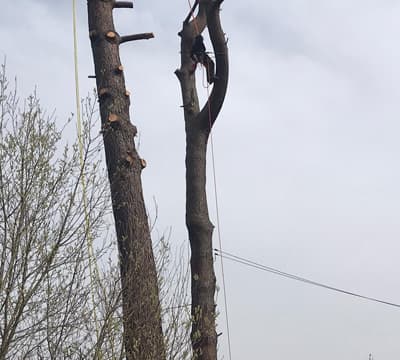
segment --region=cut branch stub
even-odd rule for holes
[[[114,123],[119,121],[120,119],[118,115],[111,113],[110,112],[108,119],[109,122]]]
[[[98,34],[95,30],[91,30],[90,32],[89,30],[89,37],[91,40],[95,40],[95,39],[98,35]]]
[[[128,35],[120,37],[119,43],[121,44],[130,41],[142,40],[154,38],[154,34],[152,33],[142,33],[138,34]]]
[[[134,157],[132,153],[133,152],[127,151],[127,155],[126,155],[125,159],[130,166],[133,166],[134,162]]]
[[[129,1],[114,1],[113,6],[113,8],[133,8],[133,2]]]
[[[111,31],[107,32],[106,36],[111,39],[113,39],[117,36],[115,32]]]
[[[109,89],[107,88],[102,88],[98,91],[99,97],[99,98],[103,98],[103,97],[111,95],[111,93]]]
[[[105,36],[106,36],[106,39],[113,42],[117,41],[117,40],[119,37],[117,33],[113,31],[108,31]]]
[[[124,69],[123,65],[119,65],[116,69],[115,72],[118,74],[122,74],[124,70]]]

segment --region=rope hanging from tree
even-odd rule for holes
[[[87,240],[87,247],[89,263],[90,286],[93,310],[92,312],[93,318],[96,328],[96,334],[99,338],[100,332],[96,311],[96,304],[94,296],[95,294],[94,284],[96,283],[100,284],[100,278],[98,266],[93,249],[93,240],[90,227],[90,220],[87,201],[87,191],[84,168],[85,164],[84,157],[84,150],[82,128],[80,101],[79,82],[77,36],[77,21],[76,0],[72,0],[73,32],[74,54],[74,64],[75,86],[76,108],[76,121],[78,141],[81,172],[81,179],[83,203],[85,222],[85,236]],[[101,353],[99,358],[102,358]]]

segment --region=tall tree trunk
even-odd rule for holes
[[[209,218],[206,191],[206,155],[208,138],[212,127],[221,109],[226,93],[228,81],[228,55],[225,37],[221,27],[219,14],[222,1],[208,0],[200,0],[195,2],[194,7],[183,23],[183,28],[179,35],[181,39],[181,67],[175,72],[180,82],[182,93],[185,123],[186,139],[186,220],[191,248],[191,261],[192,325],[191,340],[195,359],[208,360],[217,360],[217,340],[215,316],[215,286],[216,282],[213,264],[213,251],[212,240],[213,226]],[[195,36],[202,32],[207,26],[216,58],[216,77],[210,97],[204,107],[200,111],[193,68],[194,64],[190,55]],[[199,8],[197,15],[193,20],[189,21],[198,4]]]
[[[124,333],[124,342],[127,360],[146,360],[165,359],[165,353],[161,322],[158,283],[148,221],[142,192],[141,173],[144,163],[139,157],[135,148],[134,138],[137,132],[136,128],[130,121],[129,113],[130,99],[126,89],[123,71],[119,55],[119,45],[123,42],[154,37],[151,33],[128,36],[120,36],[115,30],[113,20],[113,8],[132,7],[132,3],[104,0],[88,0],[88,9],[89,31],[93,54],[97,87],[99,99],[102,128],[108,174],[111,188],[112,204],[119,249],[122,287]]]

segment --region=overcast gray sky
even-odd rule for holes
[[[223,247],[226,251],[324,283],[400,304],[399,276],[400,228],[400,20],[400,2],[392,0],[313,0],[245,1],[225,0],[222,13],[223,25],[229,39],[231,76],[226,102],[215,127],[214,135]],[[225,261],[233,359],[320,360],[367,360],[369,352],[378,360],[400,360],[400,309],[360,300],[263,273]],[[177,244],[187,239],[184,223],[184,127],[179,84],[173,73],[179,64],[179,39],[176,35],[188,10],[187,0],[136,1],[134,10],[116,10],[116,28],[122,34],[153,31],[157,37],[153,40],[125,44],[120,48],[128,85],[133,95],[132,118],[141,133],[140,153],[148,162],[143,179],[148,204],[156,197],[159,207],[159,231],[172,225],[172,241]],[[71,2],[66,0],[18,0],[3,6],[0,15],[0,57],[7,56],[8,75],[17,75],[20,91],[26,95],[36,86],[46,108],[56,109],[60,124],[74,109],[74,98]],[[79,65],[82,96],[91,90],[95,83],[86,76],[94,72],[87,28],[86,0],[79,7]],[[221,359],[227,359],[224,318],[221,314]],[[210,211],[215,224],[214,197],[210,186]],[[200,97],[205,98],[206,90],[199,86]]]

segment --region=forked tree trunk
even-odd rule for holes
[[[122,37],[115,31],[113,20],[113,8],[132,7],[132,3],[106,0],[88,0],[88,8],[89,30],[94,60],[96,80],[100,106],[102,129],[112,201],[120,258],[123,309],[124,343],[127,360],[146,360],[165,359],[164,343],[161,325],[159,295],[156,268],[153,253],[148,221],[142,192],[141,173],[144,163],[139,157],[135,148],[134,138],[137,132],[136,127],[130,122],[129,111],[130,102],[129,93],[126,89],[123,70],[119,55],[119,45],[123,42],[154,37],[151,33]]]
[[[192,324],[191,340],[195,359],[208,360],[217,360],[217,346],[215,298],[215,286],[216,282],[213,264],[213,250],[212,241],[213,225],[209,218],[206,191],[206,155],[208,138],[212,127],[221,109],[226,93],[228,81],[228,55],[225,37],[221,27],[219,13],[222,0],[198,0],[183,24],[183,29],[179,34],[181,38],[181,67],[175,73],[179,79],[182,91],[186,137],[186,220],[191,248],[191,266]],[[206,28],[208,28],[216,59],[216,78],[208,101],[200,111],[192,60],[190,54],[194,38]],[[199,8],[197,15],[193,20],[189,21],[198,4]]]

